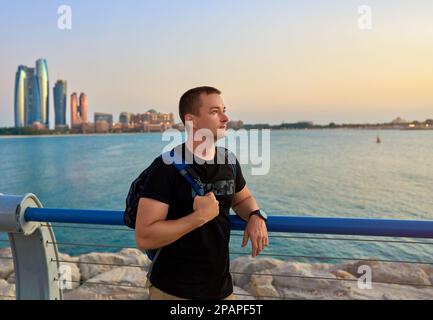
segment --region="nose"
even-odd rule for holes
[[[225,123],[229,121],[229,119],[227,115],[228,114],[222,113],[221,120],[221,121]]]

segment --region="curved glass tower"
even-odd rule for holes
[[[27,74],[25,66],[20,65],[16,73],[15,82],[15,100],[14,104],[15,114],[15,127],[24,127],[26,123],[25,114],[26,90],[26,86]]]
[[[67,82],[64,80],[58,80],[55,85],[53,90],[54,98],[55,123],[56,128],[60,126],[65,126],[66,124],[66,114],[67,92]]]
[[[48,67],[46,59],[38,59],[36,62],[36,72],[37,84],[35,89],[38,90],[38,97],[39,103],[36,114],[40,117],[40,122],[46,125],[47,129],[49,126],[49,86]]]

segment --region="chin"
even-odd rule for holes
[[[221,129],[218,129],[215,135],[215,140],[217,140],[225,137],[226,135],[226,131],[228,131],[224,128],[219,128]]]

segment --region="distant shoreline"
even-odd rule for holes
[[[115,133],[59,133],[45,134],[47,133],[39,134],[0,134],[0,138],[6,139],[11,138],[18,138],[41,137],[62,137],[91,136],[110,136],[133,135],[160,134],[164,132],[117,132]],[[293,131],[326,130],[347,130],[382,131],[433,131],[433,128],[380,128],[368,127],[364,128],[339,127],[335,128],[278,128],[280,129],[272,128],[241,128],[246,130],[261,129],[268,129],[272,131]]]

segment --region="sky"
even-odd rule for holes
[[[14,126],[14,80],[18,64],[33,66],[38,58],[47,58],[50,81],[50,121],[53,128],[54,120],[52,87],[57,79],[67,79],[69,96],[72,92],[86,92],[89,104],[89,119],[93,120],[93,112],[109,112],[117,121],[120,111],[143,113],[151,108],[164,112],[173,112],[177,116],[178,101],[182,93],[195,86],[210,85],[220,89],[230,118],[248,123],[277,123],[309,120],[319,124],[336,123],[373,123],[389,121],[398,116],[408,120],[424,120],[433,116],[433,1],[429,0],[346,0],[334,1],[298,0],[226,0],[210,1],[188,0],[124,0],[120,1],[86,0],[22,0],[12,1],[0,0],[0,127]],[[58,29],[59,5],[68,5],[71,9],[71,30]],[[363,5],[371,7],[371,28],[365,30],[358,25],[367,17],[357,10]],[[69,123],[70,101],[68,96],[67,123]]]

